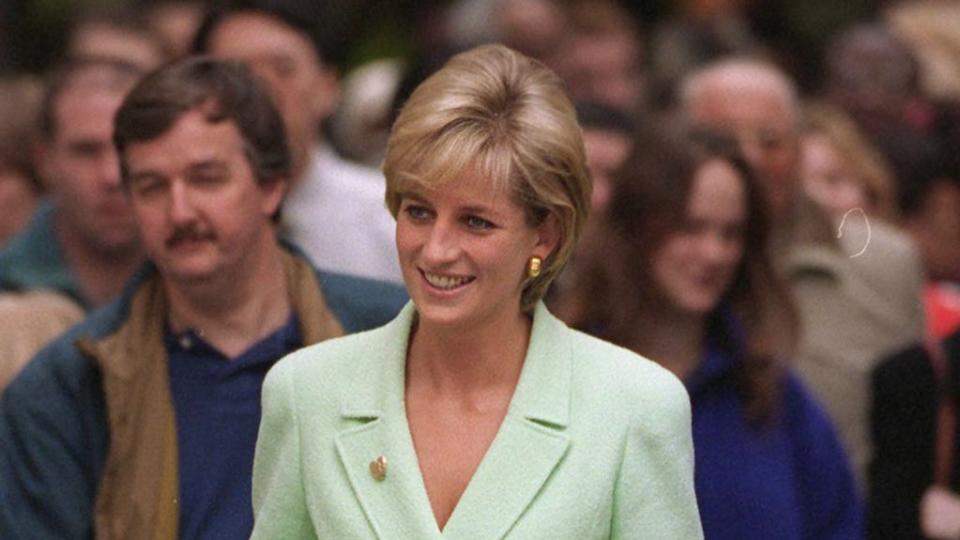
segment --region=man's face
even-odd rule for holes
[[[907,229],[911,232],[921,251],[928,276],[933,280],[960,281],[960,185],[952,181],[939,181],[931,190],[917,216],[907,218]]]
[[[117,28],[106,24],[92,24],[79,29],[73,37],[69,46],[69,54],[78,57],[99,57],[116,59],[127,62],[149,72],[168,60],[160,40],[151,36]]]
[[[769,210],[774,220],[788,215],[797,191],[797,173],[799,154],[798,134],[789,98],[774,81],[756,80],[745,77],[732,77],[706,85],[696,99],[688,105],[688,116],[695,122],[727,131],[735,136],[745,157],[750,163],[763,185]]]
[[[195,110],[182,115],[166,133],[153,140],[130,144],[125,151],[131,200],[147,253],[168,281],[185,285],[206,283],[235,276],[237,269],[255,267],[265,248],[275,243],[270,219],[281,203],[285,186],[281,180],[262,186],[258,184],[245,153],[242,136],[233,121],[209,122],[202,111]]]
[[[252,12],[240,12],[229,15],[217,25],[209,40],[208,52],[218,57],[242,61],[265,82],[284,121],[294,161],[295,170],[302,172],[310,147],[319,136],[319,123],[331,113],[336,97],[336,80],[334,72],[322,63],[309,39],[298,30],[268,15]]]
[[[38,167],[51,189],[53,199],[58,209],[58,218],[61,227],[66,227],[87,244],[89,249],[106,254],[130,251],[138,245],[137,231],[129,203],[121,187],[119,165],[112,141],[113,117],[123,98],[122,92],[107,90],[89,81],[96,73],[78,75],[75,81],[62,91],[54,106],[55,133],[42,144]]]
[[[570,38],[558,65],[559,71],[565,79],[575,100],[600,103],[624,110],[634,110],[643,99],[643,82],[636,67],[640,62],[640,50],[629,33],[617,32],[604,35],[584,35]]]
[[[617,131],[584,127],[583,132],[583,138],[587,162],[593,185],[591,201],[592,212],[599,213],[605,210],[610,200],[614,188],[613,181],[614,174],[627,158],[631,149],[631,139],[627,134]]]

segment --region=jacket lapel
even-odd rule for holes
[[[568,331],[540,302],[536,309],[529,347],[519,382],[506,417],[491,446],[474,475],[443,530],[445,538],[503,538],[540,491],[567,451],[569,439],[565,432],[569,419],[571,364]]]
[[[407,421],[404,403],[404,380],[407,343],[416,311],[410,302],[400,315],[383,329],[358,373],[376,374],[369,378],[353,381],[350,401],[342,406],[341,415],[349,425],[336,436],[337,453],[356,496],[371,526],[379,538],[503,538],[540,491],[567,451],[569,439],[565,432],[569,419],[569,402],[572,371],[567,328],[540,304],[536,309],[530,343],[521,376],[506,416],[496,436],[441,534],[436,524],[423,482]],[[387,459],[387,471],[384,480],[376,480],[370,470],[370,463],[381,455]]]
[[[406,349],[415,312],[412,302],[408,304],[397,318],[379,332],[380,339],[370,345],[370,354],[361,360],[365,365],[358,373],[373,374],[372,378],[360,377],[353,384],[350,401],[343,404],[341,415],[348,426],[336,435],[336,450],[354,492],[372,528],[380,539],[399,538],[439,538],[439,532],[427,497],[406,419],[404,404],[404,384]],[[370,466],[380,455],[387,459],[386,473],[382,480],[375,479]]]
[[[95,532],[97,538],[175,538],[178,528],[179,512],[177,505],[179,484],[175,418],[170,393],[165,349],[162,340],[166,304],[158,276],[152,273],[133,294],[126,323],[114,333],[98,341],[81,339],[77,344],[82,352],[96,361],[101,370],[111,443],[95,500]]]

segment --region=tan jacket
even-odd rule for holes
[[[70,327],[83,319],[84,310],[66,295],[44,289],[20,292],[0,292],[0,392],[19,372],[28,361],[45,345]]]
[[[840,435],[861,487],[865,488],[866,468],[872,453],[868,422],[870,372],[881,357],[921,339],[923,326],[921,291],[923,275],[918,251],[905,234],[874,219],[868,224],[854,213],[840,230],[807,202],[800,201],[791,235],[775,236],[775,251],[779,250],[779,263],[797,303],[801,326],[801,336],[794,367],[826,410]]]
[[[112,334],[96,341],[82,341],[77,344],[101,369],[110,436],[110,446],[95,503],[94,527],[97,539],[172,539],[177,537],[179,480],[175,420],[169,384],[163,330],[167,308],[159,277],[155,275],[146,281],[134,295],[127,322]],[[284,253],[284,262],[290,302],[299,319],[305,346],[344,334],[343,329],[328,307],[313,270],[303,259]]]

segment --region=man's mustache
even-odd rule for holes
[[[166,248],[172,248],[183,242],[190,241],[211,241],[216,239],[215,234],[211,231],[204,231],[199,229],[195,226],[188,226],[175,229],[165,242]]]

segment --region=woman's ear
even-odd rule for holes
[[[537,242],[535,246],[533,254],[540,257],[545,260],[558,248],[561,238],[561,229],[559,221],[555,214],[549,213],[545,219],[536,227],[537,235]]]

